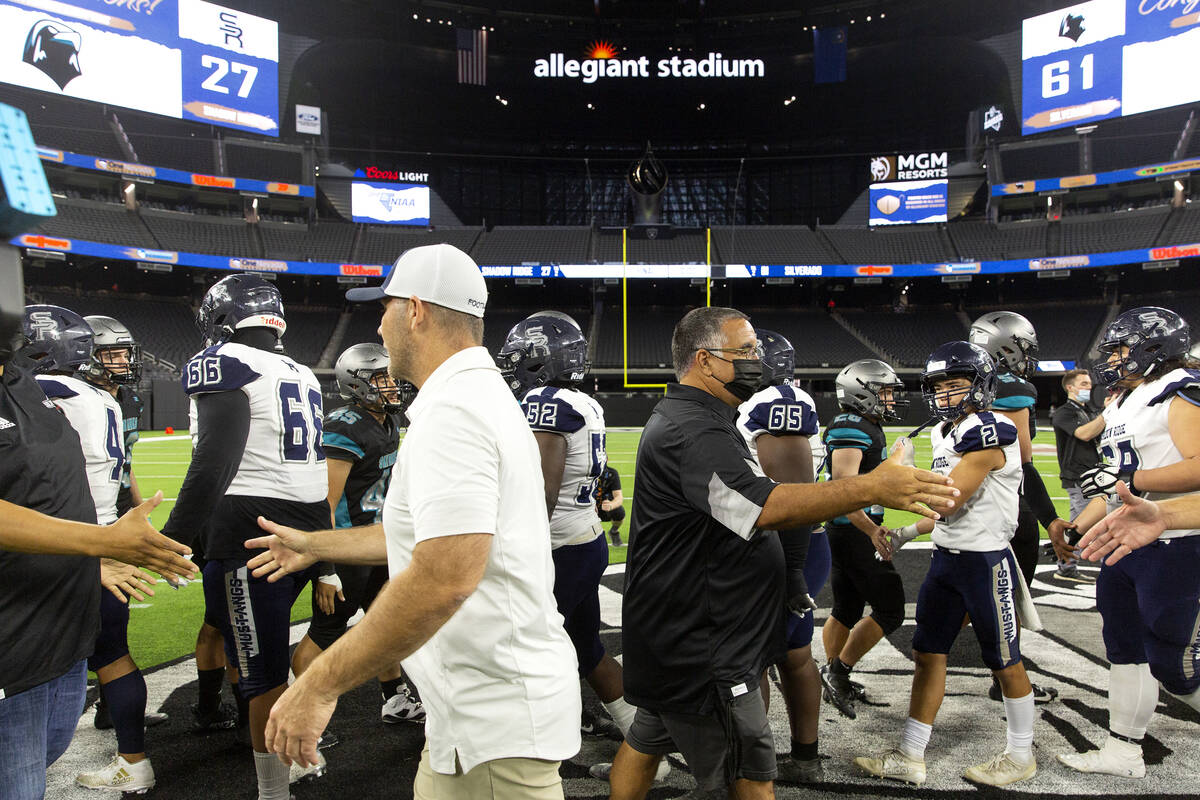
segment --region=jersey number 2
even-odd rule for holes
[[[314,389],[309,389],[305,399],[300,383],[293,381],[281,381],[279,385],[282,423],[282,448],[283,459],[288,462],[309,462],[313,454],[317,462],[325,461],[325,454],[322,447],[323,421],[321,394]]]

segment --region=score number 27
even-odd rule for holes
[[[1045,64],[1042,69],[1042,98],[1048,98],[1064,95],[1070,93],[1070,80],[1071,62],[1065,59]],[[1079,69],[1081,73],[1081,90],[1088,90],[1094,87],[1094,54],[1090,53],[1082,58],[1079,63]]]
[[[241,84],[236,91],[239,98],[248,98],[258,74],[258,67],[235,62],[230,62],[225,59],[204,53],[201,57],[201,67],[213,71],[201,83],[202,88],[215,92],[228,95],[231,87],[221,85],[221,81],[228,75],[242,75]]]

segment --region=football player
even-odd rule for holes
[[[325,415],[323,436],[329,483],[327,496],[334,527],[364,526],[378,523],[400,440],[401,415],[416,394],[416,388],[407,382],[399,384],[388,374],[388,354],[380,343],[361,343],[347,348],[335,362],[334,373],[341,396],[349,402]],[[319,654],[346,632],[348,620],[361,608],[366,609],[388,579],[387,565],[323,565],[322,574],[313,588],[313,621],[293,654],[292,669],[299,677]],[[421,703],[406,685],[398,665],[393,671],[378,676],[383,692],[382,720],[386,723],[423,722],[425,713]]]
[[[909,710],[899,747],[872,757],[857,757],[854,763],[872,775],[921,785],[927,775],[924,754],[945,691],[947,656],[968,614],[985,662],[1002,685],[1008,732],[1006,749],[987,762],[968,768],[963,777],[977,783],[1000,786],[1031,778],[1037,772],[1033,751],[1034,696],[1019,651],[1020,628],[1016,611],[1019,571],[1009,543],[1015,532],[1022,471],[1017,427],[1002,414],[990,412],[996,394],[996,368],[991,356],[975,344],[952,341],[932,351],[922,375],[922,391],[935,417],[943,421],[932,428],[933,471],[950,475],[961,493],[958,509],[936,521],[924,519],[906,528],[898,539],[931,532],[935,549],[917,601],[913,654],[915,666]]]
[[[1021,456],[1022,483],[1017,528],[1011,544],[1026,586],[1033,586],[1040,544],[1039,521],[1047,532],[1057,551],[1065,554],[1068,523],[1059,518],[1040,473],[1033,463],[1032,439],[1036,436],[1036,388],[1027,380],[1037,372],[1038,337],[1031,323],[1023,315],[1007,311],[985,313],[972,324],[968,339],[990,353],[997,367],[997,392],[991,410],[1004,414],[1017,426]],[[1051,702],[1059,695],[1056,689],[1034,684],[1035,701],[1039,704]],[[992,700],[1001,701],[1001,686],[994,680],[988,694]],[[1066,569],[1067,561],[1060,558],[1060,567]]]
[[[286,519],[289,526],[305,530],[323,530],[329,525],[328,480],[322,441],[322,390],[312,371],[276,350],[287,328],[279,290],[258,275],[236,274],[217,282],[206,293],[196,318],[207,345],[184,367],[182,381],[185,392],[195,400],[197,434],[192,459],[177,501],[164,529],[189,543],[201,532],[204,538],[206,605],[224,602],[223,632],[228,660],[238,668],[240,695],[248,702],[250,729],[260,800],[287,799],[290,768],[265,748],[265,728],[270,708],[288,683],[290,610],[298,594],[313,575],[311,568],[273,583],[251,576],[244,541],[256,536],[258,516]]]
[[[1058,755],[1060,761],[1078,771],[1139,778],[1146,774],[1141,742],[1155,710],[1160,686],[1200,711],[1200,612],[1200,529],[1165,530],[1160,539],[1124,556],[1114,565],[1103,564],[1096,585],[1096,603],[1103,622],[1103,639],[1110,664],[1109,735],[1100,750]],[[1200,490],[1200,368],[1188,355],[1190,327],[1177,313],[1161,307],[1141,307],[1122,313],[1108,326],[1098,347],[1108,359],[1095,367],[1098,380],[1121,391],[1104,410],[1105,427],[1101,437],[1102,464],[1082,474],[1081,491],[1092,500],[1073,522],[1084,532],[1119,505],[1114,486],[1120,478],[1133,493],[1154,501]]]
[[[122,410],[112,394],[79,377],[79,371],[92,364],[95,335],[88,323],[76,313],[56,305],[30,305],[25,308],[24,330],[28,343],[22,354],[36,361],[37,382],[50,400],[64,414],[79,436],[98,523],[106,526],[118,520],[117,501],[125,458]],[[95,673],[117,737],[117,752],[112,761],[103,769],[78,775],[76,783],[91,789],[117,789],[144,794],[156,784],[151,761],[146,757],[144,737],[147,692],[144,677],[129,654],[127,635],[130,614],[127,603],[111,592],[102,592],[100,607],[101,625],[94,652],[89,658],[89,669]]]
[[[827,697],[846,717],[856,718],[855,702],[864,690],[849,677],[855,664],[881,640],[904,622],[905,598],[902,580],[891,561],[887,531],[882,527],[883,507],[873,506],[831,521],[827,527],[832,566],[833,608],[821,631],[827,662],[821,671]],[[823,434],[831,479],[869,473],[888,456],[883,422],[900,420],[900,412],[907,404],[898,398],[904,387],[892,366],[875,359],[863,359],[847,365],[838,375],[834,383],[841,413],[830,422]],[[870,616],[862,616],[867,602],[872,607]]]
[[[607,462],[604,414],[598,402],[577,388],[588,370],[586,339],[577,323],[569,315],[545,310],[520,321],[510,330],[495,359],[503,377],[520,402],[540,449],[555,573],[554,592],[557,606],[576,651],[580,676],[590,684],[623,737],[627,732],[637,710],[623,699],[622,666],[606,652],[599,635],[601,623],[598,589],[608,562],[608,545],[596,509],[597,482]],[[587,713],[583,722],[584,733],[597,733],[604,720]],[[609,764],[593,765],[594,776],[605,780]]]
[[[818,747],[818,726],[822,683],[810,651],[814,628],[812,595],[818,593],[830,574],[830,553],[825,531],[804,527],[780,532],[787,571],[787,594],[790,612],[787,616],[787,658],[777,666],[791,733],[790,756],[777,759],[777,781],[787,783],[815,783],[824,779]],[[807,393],[792,385],[794,374],[794,348],[782,334],[758,328],[754,333],[763,352],[761,389],[739,406],[736,425],[767,476],[779,482],[812,483],[816,478],[811,440],[820,434],[815,404]]]

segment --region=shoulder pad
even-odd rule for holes
[[[560,397],[555,389],[551,388],[543,391],[535,390],[527,394],[520,405],[531,428],[535,431],[542,431],[562,433],[572,433],[586,426],[586,421],[576,408],[564,397]]]
[[[1192,369],[1176,369],[1163,377],[1163,387],[1147,405],[1152,406],[1165,401],[1178,394],[1193,404],[1200,405],[1200,370]]]
[[[988,412],[974,414],[953,431],[955,452],[962,453],[1010,445],[1017,440],[1017,428],[1011,421]]]
[[[181,380],[184,390],[188,394],[194,394],[227,391],[239,389],[260,377],[259,373],[242,360],[232,355],[220,352],[221,344],[203,351],[192,358],[183,370]]]
[[[992,405],[993,409],[1005,411],[1010,411],[1033,408],[1036,404],[1037,394],[1036,388],[1029,382],[1007,373],[998,376],[996,397]]]
[[[746,416],[746,427],[751,433],[758,434],[765,433],[778,436],[785,435],[796,435],[811,436],[817,434],[819,429],[819,422],[811,401],[806,394],[793,389],[789,386],[772,387],[777,390],[774,397],[762,392],[763,397],[750,408]]]
[[[38,384],[49,399],[64,399],[78,396],[78,392],[70,386],[68,382],[60,379],[58,376],[37,376],[36,380]]]
[[[869,449],[872,445],[874,438],[869,430],[866,430],[866,422],[861,416],[850,414],[843,414],[834,419],[824,434],[824,438],[828,446],[833,449],[838,449],[850,447],[863,450]]]

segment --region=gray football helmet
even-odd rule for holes
[[[140,379],[142,367],[140,346],[136,342],[129,329],[119,321],[111,317],[100,315],[90,315],[83,318],[92,327],[94,334],[94,343],[91,358],[81,369],[85,376],[94,382],[118,384],[134,384]],[[121,350],[127,350],[127,367],[123,370],[114,370],[112,364],[105,364],[103,359],[104,351]]]
[[[388,375],[389,358],[386,350],[382,344],[372,343],[362,343],[351,346],[340,355],[334,366],[334,374],[341,396],[346,399],[358,401],[368,408],[379,408],[388,413],[395,413],[405,410],[415,397],[417,388],[409,382],[397,382]]]
[[[1023,378],[1032,377],[1036,372],[1038,364],[1038,343],[1036,331],[1028,319],[1018,313],[1007,311],[986,312],[971,325],[968,341],[981,347],[993,358],[999,372],[1008,372]]]
[[[907,408],[908,401],[900,399],[904,386],[893,368],[884,362],[876,359],[864,359],[853,362],[842,369],[834,381],[839,405],[864,416],[886,421],[895,421],[901,419],[903,410]],[[893,401],[885,402],[881,399],[881,392],[888,387],[892,390]]]

